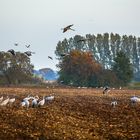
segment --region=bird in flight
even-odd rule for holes
[[[35,52],[27,51],[25,52],[24,53],[28,56],[33,56],[31,55],[36,53]]]
[[[24,45],[28,48],[31,46],[29,45]]]
[[[62,57],[64,57],[69,55],[70,54],[63,53],[59,55]]]
[[[15,46],[18,46],[18,43],[14,43]]]
[[[63,33],[64,33],[69,30],[75,31],[75,30],[71,28],[74,24],[72,24],[67,26],[63,28],[62,27]]]
[[[52,60],[54,59],[50,56],[47,57]]]
[[[14,57],[16,54],[16,53],[13,49],[9,49],[11,50],[6,51],[12,54]]]
[[[77,43],[82,42],[86,42],[86,39],[81,39],[77,41]]]
[[[85,42],[89,40],[91,40],[91,38],[86,38],[88,39],[81,39],[77,41],[77,43],[81,42]]]

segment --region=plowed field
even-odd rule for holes
[[[71,140],[86,140],[104,140],[108,139],[113,140],[113,139],[120,140],[129,139],[140,140],[140,104],[130,104],[130,98],[134,95],[140,96],[140,90],[111,90],[109,95],[102,95],[102,89],[80,89],[54,88],[52,92],[52,90],[45,88],[0,88],[0,97],[4,96],[5,99],[8,95],[10,98],[15,97],[16,99],[14,105],[0,106],[0,140],[45,140],[49,139],[64,140],[62,139]],[[55,93],[55,98],[53,102],[47,103],[42,107],[34,108],[30,107],[28,108],[20,108],[20,103],[23,98],[30,94],[33,96],[38,95],[41,100],[44,95],[49,95],[53,92]],[[113,107],[109,104],[115,99],[118,103],[117,107]]]

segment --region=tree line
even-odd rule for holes
[[[129,59],[131,64],[132,64],[133,70],[135,77],[140,79],[140,37],[136,38],[135,36],[129,35],[130,36],[125,35],[121,36],[119,34],[107,33],[103,33],[105,34],[100,34],[94,35],[88,34],[84,36],[79,35],[75,35],[75,36],[68,39],[65,38],[63,41],[59,41],[56,47],[55,55],[56,54],[58,58],[58,59],[62,59],[61,54],[64,53],[66,54],[71,52],[73,50],[79,50],[84,52],[88,52],[88,51],[92,53],[96,61],[100,63],[104,69],[110,69],[114,62],[114,60],[118,52],[120,51],[124,52]]]
[[[111,69],[104,69],[101,64],[97,62],[94,58],[93,54],[90,52],[85,52],[77,50],[72,50],[70,53],[64,56],[60,60],[58,66],[60,69],[59,74],[60,76],[58,80],[61,84],[62,83],[66,85],[79,86],[93,87],[108,86],[118,86],[116,87],[122,86],[126,86],[128,82],[129,83],[132,78],[133,75],[132,66],[130,63],[129,58],[126,57],[125,53],[121,51],[117,53],[112,66],[111,65]]]
[[[27,84],[39,82],[37,78],[33,76],[33,68],[34,68],[33,64],[31,64],[30,58],[24,53],[18,52],[17,51],[15,56],[14,56],[7,52],[2,52],[1,50],[0,55],[0,84],[3,85],[8,85],[8,86],[12,85]]]

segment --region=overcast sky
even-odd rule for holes
[[[9,49],[14,49],[17,51],[26,51],[28,50],[36,52],[31,58],[31,61],[34,65],[36,69],[48,67],[54,69],[56,69],[55,65],[57,64],[56,57],[54,53],[56,46],[59,40],[66,38],[72,37],[76,35],[84,35],[89,33],[92,34],[102,33],[109,32],[118,33],[121,35],[125,34],[130,35],[130,34],[140,37],[140,0],[0,0],[0,51],[6,51]],[[69,31],[63,34],[61,28],[73,23],[74,24],[73,28],[77,31]],[[32,46],[28,49],[24,46],[29,44]],[[54,60],[48,59],[48,56],[52,56]],[[19,43],[19,46],[14,46],[14,43]]]

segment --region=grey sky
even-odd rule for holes
[[[139,36],[140,34],[140,0],[0,0],[0,51],[5,51],[12,48],[18,51],[24,51],[29,50],[34,51],[37,53],[31,57],[31,61],[34,65],[36,69],[47,67],[51,68],[56,69],[55,64],[58,63],[55,58],[54,50],[55,50],[58,41],[67,38],[72,37],[77,34],[84,35],[89,33],[94,34],[100,33],[111,32],[115,33]],[[74,24],[75,32],[71,31],[65,32],[67,33],[62,33],[61,27],[62,28],[70,24]],[[27,44],[31,44],[30,50],[24,46]],[[51,55],[54,59],[53,61],[47,58]],[[19,46],[14,46],[15,42],[19,43]]]

